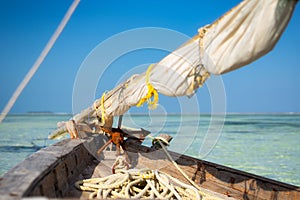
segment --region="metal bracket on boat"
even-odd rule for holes
[[[165,146],[169,146],[170,143],[173,138],[173,137],[167,134],[159,134],[159,135],[155,137],[152,141],[152,145],[151,148],[153,149],[157,149],[155,150],[162,148],[161,145],[162,143]]]

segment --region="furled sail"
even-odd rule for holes
[[[105,94],[90,107],[73,117],[77,124],[86,120],[88,116],[99,116],[104,126],[111,126],[113,117],[121,115],[127,111],[131,106],[139,106],[148,101],[149,108],[155,108],[158,98],[158,94],[162,94],[168,96],[190,96],[194,94],[197,88],[203,85],[210,74],[222,74],[237,69],[254,61],[272,50],[282,34],[290,19],[296,4],[298,0],[244,0],[237,6],[221,17],[212,24],[200,28],[197,35],[157,63],[149,66],[145,73],[138,75],[134,75],[125,82],[121,84],[114,89]]]
[[[245,0],[211,25],[206,28],[199,30],[205,34],[202,40],[202,47],[204,54],[202,55],[203,63],[205,63],[205,67],[210,73],[217,74],[221,74],[226,73],[246,65],[266,54],[273,49],[286,27],[291,17],[296,4],[299,0]]]

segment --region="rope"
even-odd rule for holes
[[[217,197],[207,193],[208,192],[204,192],[202,188],[197,185],[194,181],[190,179],[187,175],[178,165],[174,160],[160,140],[157,141],[160,143],[160,144],[163,150],[169,159],[179,172],[194,186],[205,200],[221,200],[221,199]],[[172,176],[171,178],[173,178]]]
[[[154,88],[150,82],[150,75],[152,68],[154,65],[155,64],[151,64],[148,68],[146,72],[146,83],[148,90],[147,94],[142,98],[140,100],[137,104],[136,106],[138,107],[142,106],[147,100],[148,105],[148,109],[156,109],[159,98],[158,100],[158,93],[156,89]],[[150,99],[153,97],[153,100]]]
[[[215,196],[205,191],[186,175],[184,171],[180,168],[166,149],[163,143],[159,139],[158,141],[169,159],[177,169],[192,185],[189,185],[163,172],[156,170],[144,169],[136,170],[138,169],[124,170],[129,166],[121,165],[123,169],[119,169],[116,174],[115,174],[101,178],[94,178],[78,181],[75,183],[75,187],[80,190],[93,192],[89,196],[90,199],[96,198],[101,199],[109,198],[128,199],[132,198],[137,199],[142,199],[146,198],[155,199],[186,199],[221,200],[221,198]],[[153,139],[150,135],[149,137]],[[118,159],[114,164],[115,165]]]
[[[168,158],[180,173],[184,176],[186,180],[194,186],[194,188],[196,188],[203,198],[203,199],[208,200],[221,200],[221,199],[209,194],[206,192],[204,192],[202,188],[197,185],[194,181],[190,179],[187,175],[178,165],[174,160],[168,151],[166,150],[165,145],[166,144],[163,144],[161,140],[156,138],[151,135],[146,136],[153,140],[155,140],[159,143],[162,148],[164,152],[167,156]],[[174,177],[169,177],[172,178]]]
[[[68,10],[61,22],[52,36],[36,61],[17,88],[10,99],[0,115],[0,123],[2,122],[8,113],[11,109],[21,93],[24,89],[35,73],[38,69],[45,58],[48,54],[51,49],[67,23],[75,10],[80,1],[81,0],[74,0],[74,1]]]
[[[128,170],[129,168],[129,164],[123,156],[118,156],[115,161],[112,167],[112,173],[114,174],[120,170]]]
[[[102,116],[102,120],[103,124],[105,124],[106,116],[105,117],[106,111],[104,105],[104,103],[106,92],[105,92],[102,94],[100,107]]]
[[[202,199],[202,195],[198,191],[197,189],[178,180],[165,173],[161,172],[157,170],[141,169],[142,170],[121,170],[118,174],[114,174],[103,178],[94,178],[76,182],[75,185],[79,190],[92,192],[89,196],[91,199],[96,197],[101,199],[106,198],[125,198],[127,199],[132,198],[139,199],[143,198],[160,199],[195,199],[199,200]]]
[[[100,107],[101,117],[98,115],[99,109],[99,108],[96,103],[96,101],[93,103],[95,104],[93,104],[96,115],[96,116],[99,120],[100,117],[102,123],[105,124],[106,116],[105,117],[106,111],[104,105],[105,98],[106,92],[104,92],[101,97]]]

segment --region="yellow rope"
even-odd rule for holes
[[[154,88],[150,82],[150,75],[152,68],[154,65],[155,64],[151,64],[148,68],[146,74],[146,83],[148,90],[147,94],[142,98],[140,100],[137,104],[136,106],[138,107],[142,106],[147,100],[148,105],[148,109],[155,109],[157,107],[158,99],[158,93],[156,89]],[[153,100],[150,99],[153,97]]]
[[[106,92],[105,92],[102,94],[100,106],[101,112],[101,117],[102,115],[101,119],[103,123],[104,124],[105,124],[106,116],[105,117],[106,111],[104,105],[104,103]]]
[[[208,72],[207,72],[201,76],[197,76],[196,78],[197,84],[199,87],[202,87],[205,81],[210,77],[210,73]]]
[[[104,92],[101,97],[100,108],[101,114],[101,120],[104,125],[105,123],[106,117],[105,113],[106,115],[106,109],[105,111],[104,103],[106,92]],[[97,118],[98,117],[100,117],[98,114],[99,110],[98,108],[99,108],[96,104],[96,103],[95,101],[93,105],[96,113]]]

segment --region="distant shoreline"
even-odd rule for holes
[[[229,112],[222,114],[224,113],[209,113],[206,112],[202,113],[168,113],[166,114],[170,116],[175,115],[300,115],[300,112],[239,112]],[[70,113],[59,112],[43,111],[29,111],[25,113],[11,113],[8,115],[68,115],[72,116],[74,114]],[[137,116],[141,116],[150,115],[154,116],[167,115],[163,113],[155,113],[151,114],[147,113],[132,113],[130,114],[125,114],[124,116],[128,115]]]
[[[29,111],[23,114],[29,113],[27,114],[54,114],[54,112],[50,111]]]

